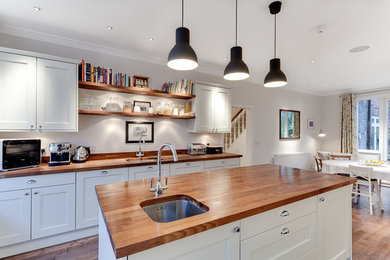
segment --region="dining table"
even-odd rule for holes
[[[373,169],[373,173],[371,177],[379,180],[383,180],[390,181],[390,165],[386,163],[382,165],[378,166],[369,166],[364,163],[364,161],[350,160],[323,160],[322,163],[322,173],[335,174],[349,174],[349,165],[353,165],[365,167],[372,167]]]

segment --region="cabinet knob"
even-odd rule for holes
[[[36,180],[31,180],[27,181],[27,184],[33,184],[37,182]]]
[[[282,217],[286,217],[289,216],[289,212],[286,210],[282,211],[283,212],[279,215]]]
[[[186,162],[186,166],[191,166],[191,163],[188,162],[187,164]]]
[[[39,194],[39,192],[34,192],[35,195]]]
[[[40,130],[42,127],[40,124],[39,126]]]
[[[287,228],[283,228],[281,232],[281,235],[286,235],[290,233],[290,230]]]
[[[239,233],[240,231],[240,227],[238,227],[240,226],[236,227],[233,229],[234,233]]]
[[[101,174],[107,174],[109,172],[105,171],[101,171]]]
[[[30,128],[33,128],[35,126],[31,125],[30,124]]]
[[[27,196],[30,195],[28,192],[23,195]]]
[[[319,200],[320,202],[324,202],[325,201],[324,197],[320,197]]]
[[[153,170],[155,168],[153,166],[149,166],[148,168],[147,166],[147,170]]]

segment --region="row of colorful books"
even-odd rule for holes
[[[134,85],[133,83],[133,79],[130,75],[123,73],[117,73],[113,74],[112,68],[98,67],[92,66],[91,63],[86,63],[83,59],[79,67],[79,80],[87,82],[100,83],[112,85],[129,87]]]
[[[171,83],[173,82],[165,82],[162,87],[162,91],[167,92],[182,94],[192,94],[192,89],[193,85],[192,81],[187,79],[183,79],[183,80],[177,82]]]

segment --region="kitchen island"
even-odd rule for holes
[[[99,231],[99,259],[152,259],[152,255],[163,259],[265,259],[275,257],[285,257],[282,259],[348,259],[351,255],[351,186],[356,180],[347,177],[322,174],[310,171],[271,165],[254,166],[205,172],[171,177],[169,181],[169,187],[158,200],[178,195],[188,195],[209,209],[205,213],[167,223],[154,222],[143,210],[139,204],[154,200],[154,193],[149,191],[149,182],[137,181],[95,186],[100,206]]]

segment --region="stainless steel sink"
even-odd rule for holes
[[[140,205],[148,216],[155,222],[164,223],[170,222],[189,217],[205,213],[210,209],[207,206],[190,197],[186,195],[175,195],[173,196],[163,197],[155,199],[142,202]]]

